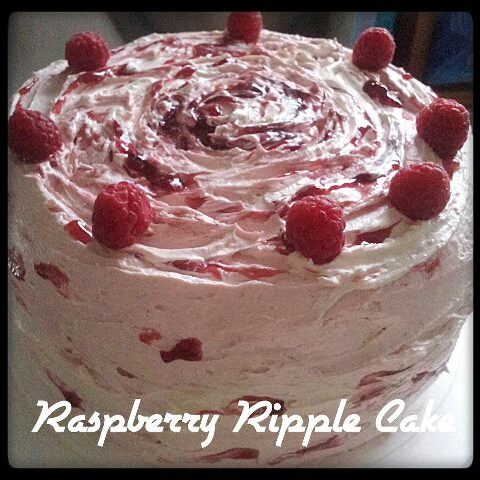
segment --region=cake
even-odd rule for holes
[[[67,398],[77,413],[101,412],[129,414],[134,398],[142,398],[141,413],[220,413],[214,440],[202,450],[198,433],[144,432],[111,435],[107,441],[145,466],[296,466],[355,448],[377,435],[373,416],[392,398],[414,401],[444,369],[466,317],[472,312],[471,139],[446,163],[417,132],[417,114],[437,98],[434,92],[402,69],[390,64],[371,72],[352,63],[352,50],[331,39],[310,38],[262,29],[258,40],[246,42],[218,31],[149,35],[111,51],[104,67],[79,72],[62,59],[33,74],[12,99],[10,116],[20,109],[39,112],[56,124],[63,143],[44,161],[26,162],[12,148],[9,152],[9,269],[16,314],[11,319],[18,330],[23,354],[31,359],[31,374],[43,383],[51,403]],[[306,448],[298,434],[287,434],[281,447],[275,446],[276,434],[247,429],[231,434],[239,414],[238,399],[253,403],[264,399],[280,404],[282,414],[334,414],[341,398],[362,418],[362,433],[315,433]],[[284,227],[293,203],[320,195],[340,206],[345,224],[340,252],[330,261],[315,263],[287,240]],[[92,234],[92,215],[97,197],[107,185],[127,181],[148,198],[150,225],[124,248],[110,248]],[[449,201],[440,213],[427,220],[412,220],[394,206],[388,194],[392,179],[404,167],[429,162],[446,168],[451,177]],[[92,455],[103,455],[95,446],[98,436],[92,434]],[[35,391],[28,405],[37,410]]]

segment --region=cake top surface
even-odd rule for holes
[[[18,105],[45,113],[59,126],[65,146],[48,161],[39,165],[16,165],[24,179],[40,190],[48,213],[60,227],[77,220],[91,226],[92,207],[103,186],[125,180],[136,183],[148,197],[154,211],[154,222],[136,244],[115,252],[94,241],[85,246],[62,229],[56,235],[80,261],[96,261],[136,272],[181,276],[190,280],[237,284],[248,281],[278,283],[291,279],[333,285],[353,282],[362,289],[392,281],[431,256],[453,234],[466,199],[465,164],[452,175],[450,202],[437,218],[419,223],[408,219],[389,204],[386,194],[392,176],[407,163],[442,162],[416,132],[415,115],[436,97],[433,91],[393,64],[375,73],[360,70],[351,63],[351,51],[334,40],[308,38],[263,30],[258,43],[226,42],[222,31],[173,34],[153,34],[114,50],[105,68],[93,72],[73,73],[63,59],[34,74],[13,98],[12,111]],[[339,257],[321,266],[286,247],[282,237],[286,207],[314,187],[344,207],[346,243]]]

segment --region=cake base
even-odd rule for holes
[[[314,460],[302,459],[301,467],[464,467],[469,465],[473,454],[472,407],[472,388],[471,384],[473,362],[472,347],[472,318],[470,317],[463,329],[451,358],[447,364],[448,372],[441,373],[435,382],[411,405],[407,405],[408,412],[423,413],[429,399],[435,400],[435,414],[454,414],[456,431],[451,433],[410,433],[380,434],[370,441],[350,451]],[[106,442],[105,446],[92,448],[92,437],[84,434],[65,432],[61,434],[53,432],[51,428],[43,428],[37,433],[31,432],[40,411],[36,404],[45,389],[45,384],[34,374],[35,368],[26,352],[20,348],[21,340],[17,326],[11,320],[10,324],[9,421],[9,458],[11,466],[20,467],[150,467],[159,465],[145,464],[143,460],[133,457],[113,442]],[[255,462],[249,462],[248,467],[256,467]],[[221,462],[212,467],[223,467]]]

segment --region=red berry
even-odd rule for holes
[[[418,164],[408,166],[399,170],[391,180],[388,196],[391,202],[399,211],[412,220],[428,220],[438,215],[446,206],[450,197],[450,182],[449,177],[444,168],[432,162]]]
[[[387,29],[375,27],[363,31],[358,37],[353,48],[352,61],[354,65],[361,69],[372,71],[376,71],[387,66],[392,61],[396,47],[394,39]]]
[[[345,226],[342,209],[337,203],[323,196],[308,196],[294,203],[288,211],[286,222],[286,240],[295,250],[299,251],[305,256],[312,259],[315,264],[324,264],[334,259],[341,252],[345,242],[344,230]]]
[[[153,214],[148,198],[136,185],[126,182],[106,185],[97,197],[94,204],[92,220],[92,234],[101,243],[112,249],[120,249],[134,244],[140,236],[146,231],[152,220]]]
[[[24,163],[38,163],[44,161],[51,155],[59,150],[62,145],[62,140],[60,132],[57,126],[51,119],[39,112],[22,108],[20,107],[10,116],[8,124],[9,138],[9,145],[13,152],[19,155]]]
[[[417,114],[416,123],[418,135],[426,141],[439,157],[445,160],[451,160],[466,141],[468,135],[469,125],[469,114],[465,107],[456,101],[442,98],[438,98],[433,102],[426,106]]]
[[[65,56],[68,62],[69,66],[73,68],[76,72],[95,70],[104,67],[110,57],[110,51],[108,45],[101,35],[94,32],[81,32],[73,35],[67,43],[65,50]]]
[[[232,12],[229,16],[227,22],[227,31],[230,37],[237,40],[242,40],[248,43],[254,43],[259,39],[260,32],[263,27],[263,20],[260,12]]]

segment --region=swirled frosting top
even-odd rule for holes
[[[451,237],[468,194],[463,187],[466,174],[463,166],[453,174],[451,201],[437,219],[413,223],[389,205],[386,195],[391,177],[407,162],[441,161],[416,134],[415,115],[422,106],[431,102],[435,93],[401,69],[391,65],[376,74],[360,70],[351,63],[351,51],[334,40],[308,38],[263,30],[257,44],[225,43],[222,31],[146,36],[113,51],[107,66],[99,71],[74,74],[63,59],[36,73],[15,96],[12,109],[18,104],[48,114],[60,128],[65,146],[49,162],[38,166],[18,165],[37,183],[60,226],[77,219],[90,225],[94,200],[104,185],[124,180],[135,182],[149,197],[155,212],[155,222],[137,244],[119,252],[110,250],[94,241],[85,246],[72,238],[72,244],[108,264],[135,271],[143,270],[151,274],[188,275],[192,280],[237,283],[254,280],[275,283],[297,278],[329,285],[354,283],[359,289],[379,286],[399,277],[429,257]],[[295,196],[313,186],[343,205],[346,222],[346,247],[335,260],[319,267],[297,252],[291,252],[283,245],[284,211]]]

